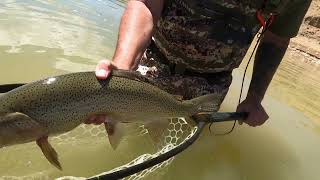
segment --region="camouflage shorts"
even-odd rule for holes
[[[217,99],[213,100],[214,105],[218,110],[223,100],[227,93],[232,80],[231,72],[221,74],[219,73],[201,76],[201,74],[191,76],[187,74],[177,74],[173,72],[169,65],[163,62],[160,57],[164,58],[159,53],[155,53],[152,49],[148,48],[141,59],[138,70],[142,74],[152,78],[156,83],[158,87],[166,91],[171,94],[180,96],[184,99],[190,99],[204,95],[213,93],[217,94]]]

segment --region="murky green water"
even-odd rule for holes
[[[205,131],[197,143],[176,158],[169,168],[160,175],[158,179],[207,179],[250,180],[263,179],[268,180],[303,179],[314,180],[319,179],[320,175],[318,169],[320,145],[320,118],[319,114],[320,102],[319,63],[311,63],[298,56],[288,54],[284,60],[263,102],[270,116],[270,120],[262,127],[256,128],[251,128],[244,125],[239,127],[230,135],[221,137],[214,136]],[[0,4],[0,83],[28,82],[52,75],[78,71],[93,70],[96,62],[104,57],[111,58],[115,45],[119,21],[124,5],[122,1],[107,0],[103,1],[75,0],[2,0]],[[142,143],[133,145],[127,142],[123,143],[120,147],[119,153],[114,153],[100,133],[99,138],[95,138],[96,143],[81,147],[75,145],[71,142],[64,144],[54,144],[60,156],[65,171],[60,172],[50,166],[33,143],[19,146],[0,149],[0,178],[6,176],[31,176],[35,173],[40,175],[43,179],[69,175],[78,176],[90,176],[115,166],[123,160],[125,156],[132,156],[148,145]],[[242,72],[242,68],[234,72],[234,82],[228,95],[222,107],[222,111],[233,111],[236,106]],[[225,128],[231,124],[219,124],[218,130]],[[90,138],[83,135],[79,139]]]

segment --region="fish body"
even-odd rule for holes
[[[29,142],[41,139],[51,135],[55,135],[70,131],[82,123],[91,115],[107,114],[112,121],[113,125],[123,122],[141,122],[147,124],[160,119],[166,119],[172,117],[189,117],[201,111],[201,107],[208,98],[200,98],[193,100],[184,101],[178,100],[172,95],[147,82],[146,78],[134,72],[122,71],[113,71],[111,77],[106,80],[98,80],[95,76],[94,72],[84,72],[74,73],[48,78],[27,84],[0,96],[0,147],[5,146]]]

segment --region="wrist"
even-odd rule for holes
[[[115,58],[111,61],[114,63],[112,63],[115,67],[117,69],[129,70],[133,70],[134,69],[134,65],[132,64],[134,64],[132,60],[118,59]]]
[[[261,103],[263,99],[263,96],[259,95],[256,93],[252,93],[248,92],[246,99],[246,101],[248,101],[256,103]]]

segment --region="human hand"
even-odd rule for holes
[[[105,59],[106,60],[101,60],[96,67],[95,72],[96,77],[101,80],[107,79],[110,74],[112,69],[116,69],[116,67],[112,62],[112,61]],[[107,115],[103,114],[99,114],[101,115],[92,115],[87,118],[84,123],[87,124],[92,124],[99,125],[103,123],[107,122]]]
[[[111,61],[106,59],[105,60],[101,60],[96,67],[95,72],[97,78],[102,80],[107,78],[110,74],[111,70],[115,68],[115,67]]]
[[[250,126],[254,127],[259,126],[265,123],[265,122],[269,117],[265,110],[261,104],[262,103],[258,101],[253,98],[246,98],[243,102],[239,104],[237,108],[237,112],[248,112],[248,116],[243,122],[244,122]],[[242,124],[242,121],[238,121],[241,123],[239,124]]]

